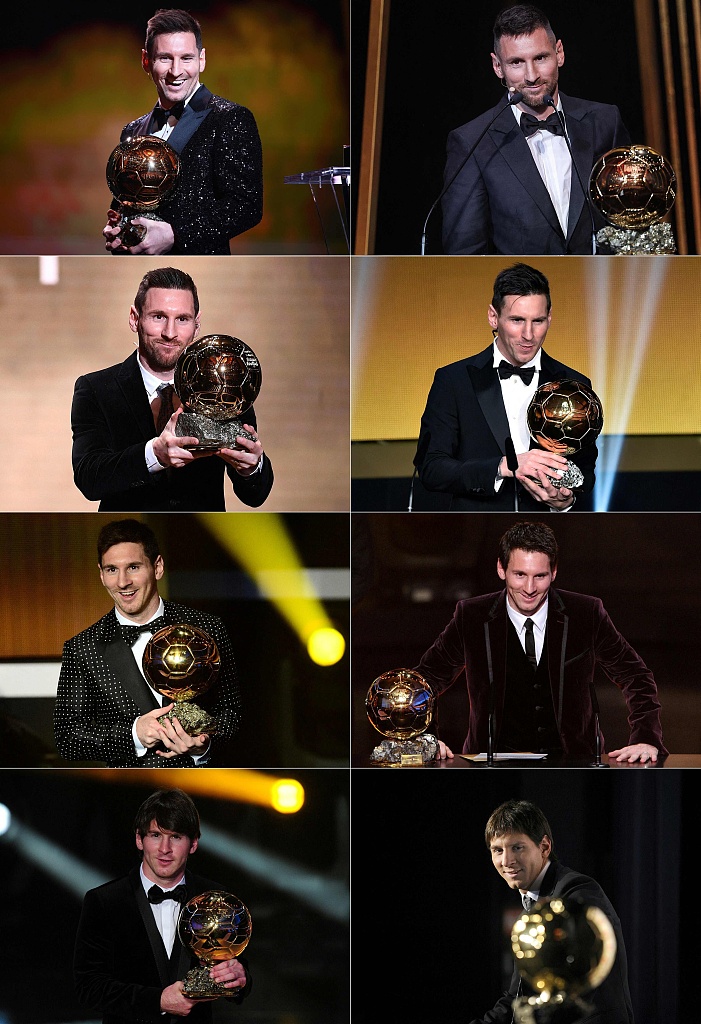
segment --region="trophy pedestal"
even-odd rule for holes
[[[217,732],[216,720],[205,711],[197,705],[188,701],[179,701],[172,698],[175,702],[175,706],[165,717],[171,720],[176,717],[186,734],[193,737],[206,733],[211,736]]]
[[[229,995],[236,990],[229,990],[222,984],[216,982],[211,978],[207,967],[198,967],[190,970],[183,981],[183,993],[188,997],[194,999],[209,999]]]
[[[606,253],[614,255],[649,255],[676,254],[677,250],[672,230],[669,223],[656,223],[645,229],[629,229],[619,228],[609,225],[599,230],[596,235],[596,241]]]
[[[574,490],[581,487],[584,482],[584,477],[582,472],[577,465],[567,459],[567,465],[563,476],[555,478],[545,474],[555,488],[567,488]]]
[[[132,223],[135,217],[153,220],[163,220],[152,211],[141,211],[120,205],[117,209],[120,214],[120,219],[117,226],[120,228],[120,238],[123,245],[127,247],[135,246],[142,241],[146,234],[146,226]]]
[[[242,420],[232,419],[221,421],[215,420],[202,414],[194,413],[185,409],[178,418],[176,425],[176,435],[183,437],[197,437],[200,443],[195,446],[183,446],[194,453],[208,454],[226,448],[237,448],[237,438],[242,436],[253,441],[257,440],[256,436],[243,428]]]
[[[564,996],[555,996],[546,1002],[541,1001],[543,997],[523,997],[514,1001],[512,1005],[515,1024],[577,1024],[594,1012],[594,1007],[577,999]]]
[[[370,758],[372,763],[390,767],[420,767],[434,760],[438,751],[438,740],[431,734],[426,733],[409,740],[398,740],[386,739],[373,749]]]

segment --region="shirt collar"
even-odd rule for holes
[[[150,395],[154,395],[162,384],[173,383],[173,377],[169,380],[164,380],[155,376],[144,366],[138,354],[137,355],[137,361],[138,365],[146,391]],[[174,378],[174,370],[173,375]]]
[[[122,614],[115,605],[115,614],[120,625],[136,625],[133,621]],[[164,614],[164,603],[162,598],[160,598],[158,608],[154,614],[146,621],[150,622]]]
[[[517,632],[520,636],[525,626],[526,618],[531,618],[535,627],[542,632],[546,629],[548,606],[548,597],[537,612],[530,616],[524,615],[511,606],[507,593],[506,600],[507,613]]]
[[[159,883],[154,883],[146,877],[143,868],[143,861],[140,867],[140,877],[143,888],[146,893],[151,889],[153,885],[157,885],[166,892],[169,892],[184,881],[185,875],[184,870],[181,877],[173,885],[166,887]]]
[[[530,889],[526,890],[526,894],[537,902],[544,878],[550,864],[549,858],[542,870],[534,881]]]

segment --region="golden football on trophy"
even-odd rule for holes
[[[251,348],[239,339],[227,335],[215,334],[200,338],[182,352],[175,367],[174,387],[184,409],[176,424],[176,433],[180,436],[191,436],[199,438],[199,444],[191,449],[196,452],[216,451],[224,447],[235,448],[237,437],[242,436],[255,440],[255,436],[244,429],[240,417],[251,408],[260,391],[262,383],[262,372],[259,360]]]
[[[590,175],[589,190],[592,203],[609,225],[597,232],[597,241],[606,244],[614,253],[633,254],[663,254],[676,252],[671,225],[660,223],[673,207],[676,196],[676,175],[670,163],[664,156],[647,146],[635,145],[613,149],[604,154],[595,164]]]
[[[175,706],[167,717],[177,718],[180,724],[189,735],[196,736],[202,733],[213,734],[216,730],[216,722],[210,715],[191,701],[195,697],[206,693],[217,681],[221,666],[220,654],[214,639],[203,630],[188,624],[173,624],[164,627],[151,636],[144,651],[142,663],[144,673],[151,686],[162,695],[174,702]]]
[[[133,225],[133,217],[145,217],[158,220],[157,210],[160,204],[174,190],[180,171],[180,156],[166,141],[154,136],[138,136],[129,138],[117,145],[110,155],[106,169],[107,184],[117,204],[120,215],[121,241],[126,246],[136,245],[144,236],[147,229],[142,225]]]
[[[526,410],[526,421],[531,438],[544,450],[561,455],[573,454],[596,441],[603,427],[603,411],[601,402],[591,388],[577,380],[564,379],[544,383],[538,387]],[[584,478],[580,468],[569,461],[563,478],[549,478],[555,487],[577,488],[582,486]]]
[[[195,897],[183,906],[178,917],[177,930],[180,941],[199,961],[200,966],[189,971],[183,982],[183,993],[193,999],[233,994],[231,990],[213,981],[209,974],[209,969],[217,963],[235,958],[246,948],[252,934],[252,923],[249,911],[242,901],[230,893],[216,890],[210,890]]]

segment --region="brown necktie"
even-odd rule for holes
[[[174,392],[174,388],[172,384],[164,384],[159,386],[156,398],[154,399],[153,408],[155,427],[158,435],[160,435],[174,411],[173,398]]]

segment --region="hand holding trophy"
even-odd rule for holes
[[[518,997],[512,1004],[516,1024],[576,1024],[597,1011],[581,998],[596,988],[606,979],[615,961],[617,945],[614,928],[601,908],[587,905],[575,898],[549,897],[538,902],[515,922],[511,935],[512,950],[519,973],[534,991],[535,995]]]
[[[117,204],[117,209],[120,214],[121,241],[124,246],[128,247],[138,244],[146,234],[146,227],[132,223],[134,217],[143,217],[159,221],[157,210],[160,204],[175,189],[180,171],[180,156],[166,141],[154,136],[139,136],[126,139],[110,153],[106,169],[107,184]]]
[[[208,999],[231,995],[233,991],[210,978],[210,970],[215,964],[235,958],[246,948],[251,936],[252,926],[250,914],[246,906],[234,894],[216,890],[210,890],[195,897],[183,906],[178,917],[177,931],[180,941],[199,960],[199,966],[190,970],[183,981],[183,994],[192,999]]]
[[[216,683],[221,667],[221,659],[216,643],[205,631],[188,624],[172,624],[164,627],[151,636],[144,651],[142,662],[144,673],[151,686],[158,692],[173,701],[175,706],[166,717],[171,719],[176,718],[186,733],[191,736],[216,733],[217,727],[215,719],[197,705],[191,702],[192,698],[208,691]]]

